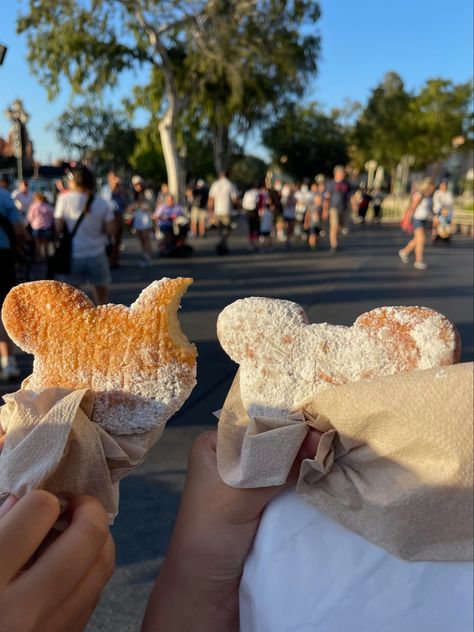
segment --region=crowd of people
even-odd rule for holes
[[[366,224],[370,206],[372,223],[379,224],[382,218],[383,192],[378,188],[369,191],[363,183],[353,183],[343,166],[335,166],[332,180],[319,175],[311,182],[295,183],[279,179],[254,184],[248,190],[240,191],[223,171],[210,187],[202,178],[188,185],[182,205],[171,193],[166,182],[155,192],[140,175],[133,176],[128,187],[115,172],[109,172],[102,187],[97,187],[93,173],[86,166],[79,166],[68,173],[64,181],[57,181],[54,199],[45,192],[30,191],[27,180],[21,180],[15,190],[10,193],[8,180],[0,177],[0,231],[1,303],[11,287],[17,282],[18,260],[43,262],[46,275],[52,277],[47,265],[62,233],[73,234],[71,269],[68,274],[55,276],[77,287],[90,286],[96,304],[107,303],[112,269],[119,267],[125,228],[137,236],[141,249],[140,267],[151,266],[153,256],[188,256],[194,251],[188,239],[203,239],[212,231],[218,235],[214,250],[218,256],[229,253],[229,240],[237,216],[243,216],[247,224],[248,248],[253,252],[268,253],[280,242],[288,251],[295,244],[304,244],[309,251],[320,249],[322,239],[327,238],[330,254],[336,254],[340,248],[340,238],[349,232],[349,225]],[[409,264],[411,252],[415,254],[414,267],[423,271],[427,266],[424,257],[426,234],[430,230],[432,240],[450,241],[453,200],[446,181],[442,181],[436,191],[432,181],[424,181],[413,193],[407,214],[410,240],[398,253],[402,263]],[[19,373],[6,333],[0,328],[0,379],[15,379]]]

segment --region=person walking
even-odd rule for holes
[[[222,171],[219,175],[218,179],[212,183],[209,193],[208,206],[209,212],[216,220],[220,235],[220,239],[216,247],[216,253],[219,255],[225,255],[229,253],[228,240],[231,232],[232,212],[238,201],[237,192],[235,186],[228,178],[226,173]]]
[[[26,218],[28,210],[33,201],[33,195],[29,189],[28,182],[25,178],[19,181],[18,188],[12,192],[11,196],[22,217],[26,222]]]
[[[153,218],[152,220],[153,209],[147,196],[145,186],[145,181],[138,176],[132,178],[134,201],[126,209],[127,215],[131,217],[131,226],[132,230],[137,236],[140,242],[142,250],[142,257],[139,265],[142,267],[150,267],[152,259],[152,248]]]
[[[259,188],[257,183],[254,183],[252,187],[245,192],[242,201],[242,207],[246,214],[248,226],[248,233],[249,249],[256,251],[258,250],[258,242],[259,238],[260,222],[258,206],[259,196]]]
[[[95,180],[91,171],[86,166],[80,166],[72,170],[70,178],[70,188],[67,192],[59,194],[54,212],[56,233],[61,234],[66,228],[70,234],[81,220],[72,241],[72,251],[71,270],[68,275],[61,275],[62,280],[77,287],[88,285],[92,286],[95,300],[99,306],[108,302],[108,287],[111,281],[109,263],[105,250],[108,239],[113,237],[115,231],[114,218],[114,205],[95,194]]]
[[[282,188],[282,198],[281,198],[283,210],[283,219],[285,223],[285,246],[288,251],[291,248],[295,225],[296,219],[296,203],[295,188],[293,184],[285,183]]]
[[[16,284],[15,261],[15,250],[18,245],[27,239],[27,235],[22,217],[19,210],[14,203],[8,191],[4,186],[0,186],[0,312],[7,294]],[[12,344],[0,318],[0,380],[8,381],[19,377],[20,371],[17,365]]]
[[[345,228],[347,233],[346,218],[350,196],[351,187],[345,175],[345,168],[339,165],[334,168],[334,180],[328,183],[327,192],[329,211],[329,231],[330,249],[332,254],[336,253],[338,249],[338,234]]]
[[[53,238],[54,214],[53,207],[46,201],[46,197],[40,191],[33,194],[33,202],[30,206],[27,213],[26,219],[31,229],[35,247],[35,255],[40,260],[46,260],[48,255],[48,248]]]
[[[431,222],[433,213],[433,202],[434,184],[430,180],[423,182],[419,192],[414,193],[409,210],[411,214],[414,233],[413,238],[398,253],[401,260],[404,264],[408,264],[410,260],[409,256],[411,252],[415,251],[415,258],[414,267],[419,270],[424,270],[428,267],[424,260],[424,252],[426,240],[425,232]]]
[[[101,189],[101,196],[105,199],[113,203],[114,209],[115,232],[112,244],[111,253],[109,260],[111,268],[116,269],[120,266],[119,261],[123,237],[124,215],[129,202],[129,197],[125,188],[122,183],[121,179],[114,171],[110,171],[107,175],[107,184]]]
[[[209,194],[209,188],[203,179],[198,179],[195,186],[192,190],[191,223],[191,232],[193,236],[197,238],[199,237],[204,238],[206,233],[208,212],[207,210]]]

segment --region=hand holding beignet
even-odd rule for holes
[[[165,279],[150,284],[129,308],[123,305],[108,305],[96,307],[84,293],[66,284],[53,281],[40,281],[18,285],[10,291],[3,305],[2,318],[9,336],[25,351],[34,354],[33,372],[26,387],[36,392],[49,387],[91,388],[96,394],[92,419],[108,431],[124,434],[148,431],[161,425],[180,408],[194,387],[196,372],[196,349],[182,333],[176,315],[180,299],[192,281],[187,278]]]

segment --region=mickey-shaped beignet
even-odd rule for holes
[[[223,348],[234,361],[240,364],[240,390],[243,403],[251,416],[285,417],[305,400],[324,388],[365,379],[420,369],[427,369],[456,363],[460,356],[460,340],[456,329],[444,316],[430,309],[422,307],[382,307],[361,315],[351,327],[322,324],[309,324],[304,309],[290,301],[253,297],[236,301],[224,309],[219,316],[217,324],[218,337]]]
[[[195,385],[196,367],[196,349],[181,332],[177,316],[180,299],[193,280],[188,278],[164,279],[150,284],[130,307],[112,304],[96,307],[84,293],[66,284],[53,281],[40,281],[22,284],[12,289],[5,300],[2,311],[4,325],[11,338],[26,352],[34,354],[33,372],[26,387],[36,392],[49,387],[90,388],[97,394],[92,419],[109,431],[124,434],[147,431],[160,426],[184,403]]]

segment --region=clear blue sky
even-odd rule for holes
[[[373,88],[388,70],[394,70],[402,76],[408,89],[418,89],[427,78],[441,77],[458,82],[467,81],[472,77],[473,43],[473,7],[472,0],[341,0],[321,0],[322,17],[319,24],[322,46],[318,77],[308,86],[307,99],[319,101],[326,108],[342,106],[346,98],[365,102]],[[26,1],[18,2],[3,0],[0,21],[0,42],[9,48],[4,63],[0,68],[0,136],[6,137],[9,123],[2,113],[14,98],[21,98],[31,116],[29,127],[35,146],[37,158],[43,161],[63,155],[53,131],[47,128],[66,107],[70,96],[67,86],[55,102],[49,102],[44,89],[30,72],[26,60],[26,39],[15,34],[18,9],[26,6]],[[129,74],[123,77],[119,89],[106,102],[120,104],[120,100],[140,77]],[[257,143],[253,141],[250,148],[260,154]]]

